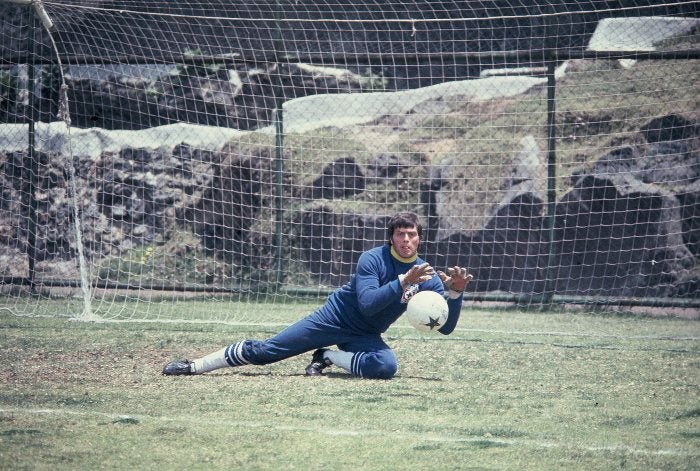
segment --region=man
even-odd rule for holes
[[[244,340],[196,360],[177,360],[165,365],[163,375],[185,375],[200,374],[224,367],[268,364],[314,350],[311,362],[306,368],[306,375],[318,377],[327,366],[335,365],[358,377],[378,379],[388,379],[394,376],[398,368],[396,355],[380,336],[404,313],[410,296],[422,290],[433,290],[443,295],[446,287],[448,294],[449,318],[438,331],[446,335],[453,331],[459,319],[462,302],[462,293],[472,278],[465,269],[456,266],[448,269],[447,273],[437,272],[417,255],[422,233],[422,227],[415,213],[405,212],[392,216],[387,229],[387,244],[367,251],[360,256],[356,270],[349,282],[332,293],[322,307],[267,340]],[[339,350],[331,350],[328,346],[337,346]]]

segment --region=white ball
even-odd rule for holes
[[[427,332],[436,331],[442,327],[447,321],[448,317],[448,304],[444,297],[438,293],[433,291],[420,291],[408,300],[406,312],[406,316],[411,325],[418,330]]]

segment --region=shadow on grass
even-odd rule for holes
[[[211,377],[232,376],[256,378],[265,377],[278,377],[282,378],[303,377],[308,377],[309,381],[319,380],[324,378],[338,380],[355,380],[384,382],[394,380],[402,379],[435,382],[443,382],[442,378],[436,377],[429,377],[410,375],[397,375],[393,378],[388,380],[382,379],[373,379],[356,377],[348,373],[338,372],[329,372],[322,375],[314,377],[308,376],[304,373],[282,373],[266,371],[244,371],[233,369],[220,371],[200,375],[186,376],[200,378]],[[158,376],[163,376],[160,372]]]

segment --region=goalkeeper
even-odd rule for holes
[[[349,282],[332,293],[322,307],[267,340],[244,340],[195,360],[176,360],[165,365],[163,375],[190,375],[206,373],[221,368],[248,365],[265,365],[314,350],[310,364],[306,368],[306,375],[318,377],[327,366],[335,365],[358,377],[378,379],[391,379],[399,369],[395,353],[383,340],[381,335],[401,316],[410,297],[421,290],[431,290],[443,294],[447,291],[449,318],[438,332],[447,335],[453,331],[459,319],[462,303],[462,294],[472,277],[465,269],[455,266],[444,272],[437,272],[417,255],[422,233],[422,227],[415,213],[406,212],[397,214],[390,219],[387,230],[388,244],[368,250],[360,256],[356,270]],[[338,350],[328,349],[335,345]]]

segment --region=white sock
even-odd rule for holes
[[[351,364],[354,353],[350,352],[340,351],[327,350],[324,354],[324,358],[329,359],[332,363],[349,372],[351,371]]]
[[[228,367],[229,365],[225,357],[226,348],[207,355],[199,359],[194,360],[193,364],[191,367],[193,373],[200,374],[212,371],[221,368]]]

